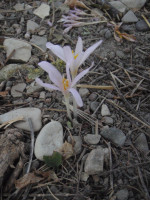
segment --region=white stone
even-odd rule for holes
[[[80,97],[84,97],[88,95],[89,94],[89,90],[86,88],[80,88],[79,90],[79,94],[82,96]]]
[[[119,1],[113,1],[108,3],[110,3],[110,4],[120,12],[123,13],[125,13],[126,9],[127,11],[127,6]]]
[[[49,16],[50,8],[50,6],[46,4],[42,3],[44,4],[39,5],[41,6],[39,7],[35,10],[34,11],[33,13],[43,19],[48,16]]]
[[[103,104],[101,110],[101,115],[103,116],[107,116],[111,115],[108,107],[106,104]]]
[[[21,4],[19,3],[15,5],[14,8],[16,11],[20,11],[24,10],[24,3]]]
[[[124,4],[130,9],[140,9],[145,5],[146,1],[147,0],[119,0]]]
[[[9,39],[5,39],[4,43],[5,49],[6,47],[7,57],[13,52],[14,49],[15,51],[11,57],[10,59],[12,60],[26,62],[30,59],[31,55],[31,49],[32,49],[31,45],[23,41],[22,41],[15,39],[11,38]]]
[[[90,175],[85,172],[81,172],[81,181],[87,182],[86,181],[88,180],[89,176]]]
[[[104,158],[104,152],[100,149],[93,149],[89,154],[85,162],[84,170],[87,174],[91,175],[98,174],[101,172],[103,172]]]
[[[26,90],[27,88],[27,94],[31,94],[35,92],[41,91],[43,88],[43,87],[39,85],[34,81],[35,82],[33,82],[28,86],[27,86]]]
[[[27,32],[33,32],[40,26],[38,24],[31,20],[28,20],[27,23]]]
[[[19,83],[15,85],[11,88],[11,95],[14,97],[21,97],[22,95],[22,93],[26,87],[26,84],[24,83]]]
[[[133,23],[138,21],[138,19],[135,15],[130,9],[123,17],[121,20],[123,21],[121,22],[129,23]]]
[[[4,114],[0,115],[0,124],[4,123],[8,121],[13,120],[19,117],[24,117],[24,121],[21,121],[14,123],[14,126],[21,129],[25,130],[30,131],[30,127],[29,125],[28,118],[31,118],[33,126],[34,131],[38,131],[40,130],[42,125],[41,120],[41,110],[37,108],[29,107],[25,108],[22,108],[14,110],[11,111]]]
[[[43,161],[43,157],[44,155],[51,156],[53,153],[53,151],[59,151],[63,144],[63,130],[62,126],[59,122],[55,121],[52,121],[43,127],[38,136],[36,140],[35,145],[34,151],[36,158],[42,161]]]

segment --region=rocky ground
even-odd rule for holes
[[[61,21],[63,15],[68,16],[69,9],[74,9],[73,5],[65,5],[63,0],[36,1],[30,0],[22,1],[1,0],[0,5],[0,104],[0,182],[2,199],[47,199],[73,200],[77,199],[86,200],[149,200],[150,186],[150,156],[149,152],[150,132],[150,42],[150,3],[145,0],[131,0],[109,1],[95,0],[83,1],[84,5],[77,0],[79,8],[89,15],[79,16],[85,19],[78,18],[79,26],[72,26],[68,32]],[[36,84],[34,79],[38,77],[49,82],[47,74],[37,66],[40,61],[47,61],[56,66],[61,73],[65,73],[65,64],[46,48],[46,43],[49,42],[63,46],[68,45],[74,49],[79,36],[84,40],[84,50],[100,40],[104,41],[83,64],[79,71],[87,68],[94,60],[94,67],[80,82],[78,89],[84,103],[83,107],[78,109],[78,117],[71,122],[67,116],[62,94],[58,91],[50,91]],[[59,155],[51,167],[43,161],[43,155],[57,151],[61,146],[62,161]]]

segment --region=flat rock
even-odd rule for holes
[[[97,108],[99,106],[99,102],[93,101],[95,102],[91,102],[90,105],[90,109],[94,112]]]
[[[125,13],[126,9],[127,11],[127,6],[121,2],[119,1],[113,1],[109,2],[111,5],[121,13]]]
[[[36,9],[35,9],[33,13],[43,19],[48,16],[49,16],[50,8],[50,6],[46,4],[42,3],[44,4],[39,5],[41,6],[39,7]]]
[[[32,20],[28,20],[27,23],[27,32],[32,32],[30,33],[34,32],[38,27],[39,29],[39,25],[33,21]]]
[[[113,122],[113,118],[106,116],[104,117],[103,118],[103,122],[108,125],[112,125],[114,121]]]
[[[0,82],[3,80],[7,80],[7,79],[12,77],[16,72],[19,68],[19,70],[25,69],[28,69],[33,66],[29,65],[23,64],[22,65],[16,64],[10,64],[5,66],[0,70]]]
[[[96,135],[95,133],[95,135],[91,134],[88,134],[84,136],[84,141],[88,144],[98,144],[100,140],[101,136],[100,135]]]
[[[104,162],[105,152],[103,148],[101,147],[102,148],[93,149],[88,155],[85,162],[84,171],[85,172],[89,175],[100,174],[98,173],[103,172],[103,168]]]
[[[43,88],[43,87],[39,85],[34,81],[35,82],[33,82],[28,86],[27,86],[26,90],[27,88],[27,92],[25,93],[29,94],[33,94],[32,93],[41,91]]]
[[[22,121],[14,123],[14,126],[21,129],[25,130],[30,131],[30,127],[29,125],[28,118],[31,118],[33,125],[33,127],[34,131],[38,131],[40,130],[42,125],[41,120],[41,110],[37,108],[29,107],[25,108],[22,108],[14,110],[11,111],[4,114],[0,115],[0,124],[4,123],[8,121],[13,120],[19,117],[24,117],[24,121]]]
[[[147,0],[119,0],[124,4],[130,9],[140,9],[145,5],[146,1]]]
[[[140,151],[143,153],[148,153],[149,151],[148,143],[146,137],[144,133],[141,133],[137,138],[135,141],[135,147]]]
[[[15,85],[11,88],[11,95],[14,97],[21,97],[22,95],[22,93],[26,87],[26,84],[24,83],[19,83]]]
[[[10,61],[11,60],[19,61],[23,62],[27,62],[30,59],[31,55],[31,49],[32,49],[31,45],[23,41],[22,41],[15,39],[11,38],[9,39],[5,39],[4,43],[5,49],[6,47],[7,57],[15,50],[15,51],[11,57]]]
[[[115,145],[119,146],[123,146],[125,142],[126,138],[125,134],[119,129],[115,127],[111,127],[113,128],[106,128],[102,129],[100,134],[105,138],[109,140],[115,144]]]
[[[72,142],[76,142],[75,143],[73,147],[75,154],[79,154],[81,152],[82,148],[82,138],[79,136],[72,136],[74,141]],[[69,135],[68,140],[69,141],[67,142],[72,143],[71,137]]]
[[[43,156],[46,155],[51,156],[53,153],[53,151],[59,151],[63,144],[63,130],[62,126],[59,122],[55,121],[52,121],[44,126],[40,132],[36,140],[35,145],[34,151],[36,158],[42,161],[43,161]]]
[[[33,35],[31,40],[29,41],[35,44],[45,51],[46,51],[46,47],[47,39],[46,37],[42,37],[34,35]]]
[[[121,22],[129,23],[133,23],[138,21],[138,19],[135,15],[130,9],[123,17],[121,20],[123,21]]]
[[[111,115],[108,107],[106,104],[103,104],[101,108],[101,115],[103,116],[107,116]]]
[[[149,31],[150,29],[150,28],[144,20],[141,20],[137,22],[136,25],[136,29],[139,31]],[[148,20],[149,22],[150,24],[150,20]]]
[[[21,3],[17,3],[14,7],[14,8],[16,11],[20,11],[24,10],[25,6],[24,3],[20,4]]]

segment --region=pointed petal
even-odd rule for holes
[[[83,102],[80,95],[76,89],[72,88],[69,89],[69,90],[72,94],[78,106],[81,107],[83,106]]]
[[[63,48],[65,59],[67,64],[71,66],[73,65],[74,59],[72,51],[70,47],[71,46],[64,46]]]
[[[56,86],[61,87],[62,83],[62,77],[59,71],[51,64],[45,61],[41,61],[43,62],[38,63],[39,66],[49,74],[50,79]]]
[[[63,49],[61,46],[52,44],[53,43],[48,42],[47,44],[46,42],[46,47],[48,48],[57,56],[62,60],[65,62],[65,59]]]
[[[41,79],[37,78],[34,80],[40,85],[47,88],[54,90],[59,90],[59,91],[61,90],[57,87],[51,84],[43,83],[43,81]]]
[[[83,50],[83,43],[81,37],[78,37],[78,39],[75,50],[75,55],[80,54]]]
[[[86,75],[93,66],[93,62],[92,65],[88,68],[85,70],[84,70],[75,77],[71,84],[71,87],[74,87],[79,80],[85,75]]]
[[[102,42],[102,40],[100,40],[100,41],[96,43],[87,49],[84,53],[84,55],[80,63],[80,66],[90,55]]]
[[[66,68],[67,78],[69,81],[70,84],[71,82],[70,69],[70,68],[68,64],[66,64]]]

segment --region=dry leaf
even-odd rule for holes
[[[92,10],[91,9],[87,7],[84,3],[78,0],[67,0],[63,3],[69,6],[70,8],[79,7],[84,8],[88,10]]]
[[[121,33],[119,30],[120,27],[122,23],[121,23],[118,25],[115,24],[114,32],[115,30],[114,35],[114,37],[116,41],[121,42],[123,38],[129,41],[133,42],[137,41],[136,40],[135,36],[127,34],[128,33]]]
[[[25,187],[30,184],[38,183],[43,180],[45,179],[49,181],[51,180],[58,181],[58,177],[56,176],[55,172],[51,171],[44,172],[40,171],[36,171],[31,173],[26,174],[21,178],[15,181],[15,185],[17,189],[21,189]]]
[[[1,125],[0,124],[0,128],[5,127],[5,129],[12,124],[18,121],[21,121],[25,119],[23,118],[25,117],[21,116],[19,117],[18,117],[12,120],[5,122]]]
[[[0,94],[0,96],[5,97],[8,95],[8,91],[1,91]]]
[[[67,159],[74,155],[74,153],[73,146],[69,143],[65,141],[65,142],[59,151],[65,159]]]

